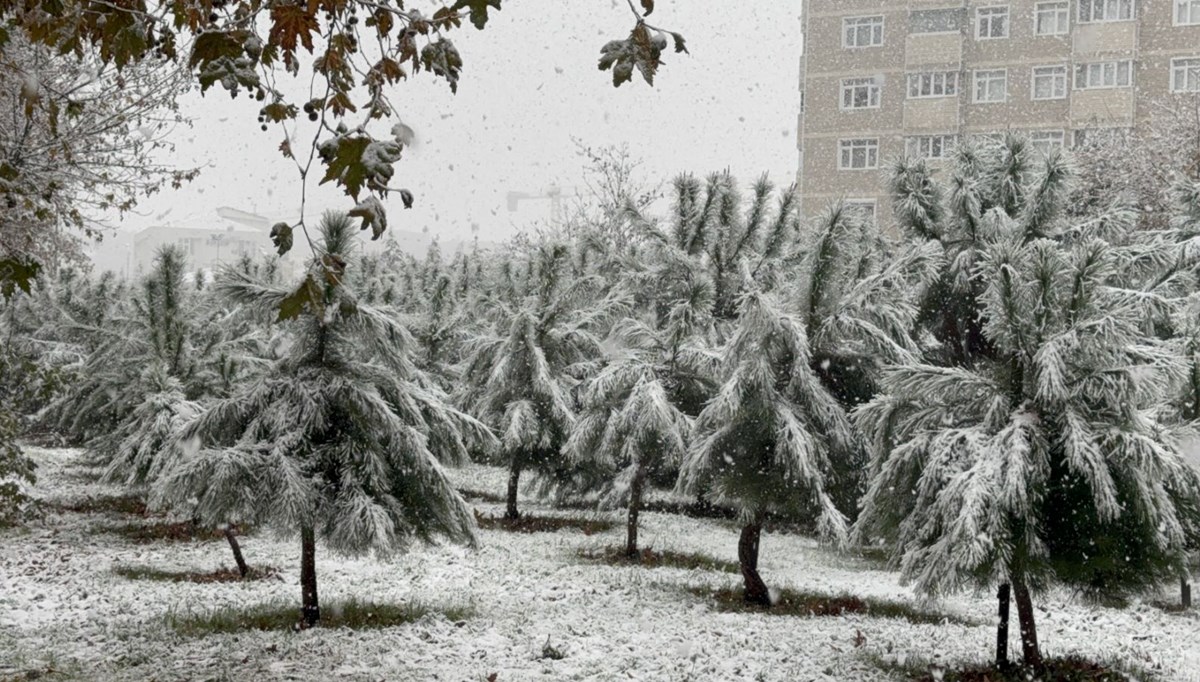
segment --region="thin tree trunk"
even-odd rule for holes
[[[999,618],[997,628],[996,655],[996,666],[1002,669],[1008,666],[1008,661],[1009,616],[1011,595],[1011,586],[1006,583],[999,586],[997,597],[998,601],[998,614]]]
[[[506,508],[505,519],[514,520],[520,517],[517,505],[517,499],[521,469],[520,465],[515,459],[510,468],[510,472],[507,491],[507,504]]]
[[[765,606],[770,606],[770,598],[768,590],[757,569],[761,532],[761,521],[757,519],[744,526],[741,532],[738,548],[738,555],[740,568],[744,581],[744,602]]]
[[[1026,666],[1032,668],[1041,668],[1043,661],[1038,642],[1035,619],[1031,597],[1027,586],[1022,579],[1013,580],[1013,593],[1016,602],[1020,626],[1023,656],[1023,661]]]
[[[638,546],[639,515],[642,504],[645,471],[643,465],[639,462],[636,467],[631,486],[627,522],[627,539],[625,553],[627,557],[632,559],[637,557],[639,553]]]
[[[1192,598],[1191,585],[1189,576],[1185,575],[1181,577],[1181,607],[1184,609],[1190,609],[1192,606]]]
[[[301,557],[301,567],[302,609],[301,614],[302,618],[301,627],[308,628],[315,626],[319,620],[320,616],[317,588],[317,580],[315,564],[315,534],[312,526],[306,526],[301,529],[302,550]]]
[[[233,524],[227,524],[224,529],[224,535],[228,542],[231,549],[240,574],[243,579],[247,577],[248,573],[248,567],[245,561],[235,534]]]

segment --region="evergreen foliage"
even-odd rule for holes
[[[1164,408],[1187,370],[1173,343],[1143,331],[1157,303],[1178,295],[1178,280],[1162,273],[1155,236],[1119,230],[1108,220],[1066,225],[1061,218],[1071,171],[1064,157],[1052,152],[1036,170],[1023,143],[1012,138],[986,155],[964,148],[952,177],[951,208],[943,222],[927,222],[917,233],[967,240],[948,252],[941,281],[961,302],[942,309],[941,344],[926,361],[898,363],[884,370],[883,394],[858,410],[855,419],[872,445],[874,474],[856,530],[859,539],[885,538],[904,577],[924,593],[939,594],[970,585],[1012,584],[1018,607],[1026,664],[1041,663],[1029,591],[1062,582],[1096,595],[1123,594],[1156,585],[1181,572],[1187,544],[1199,530],[1194,504],[1200,495],[1200,476],[1180,459],[1179,444],[1188,432]],[[1131,272],[1159,270],[1130,287]],[[902,219],[919,199],[900,197]]]
[[[279,532],[302,537],[303,623],[313,625],[319,617],[314,560],[316,538],[342,553],[393,552],[415,541],[432,541],[440,537],[466,543],[474,542],[474,519],[446,478],[440,463],[466,461],[469,447],[492,438],[483,425],[451,407],[438,386],[413,363],[414,343],[410,333],[382,310],[364,305],[341,278],[353,261],[353,224],[343,215],[327,214],[321,224],[322,259],[315,260],[308,276],[318,292],[296,319],[285,323],[288,343],[281,355],[261,377],[240,387],[231,397],[215,401],[178,433],[180,460],[166,475],[158,492],[161,500],[174,504],[197,499],[196,515],[211,525],[237,520],[275,528]],[[217,291],[234,303],[266,310],[277,309],[290,290],[260,284],[247,276],[233,276],[219,283]]]

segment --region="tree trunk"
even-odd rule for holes
[[[627,522],[627,539],[625,553],[628,558],[632,559],[637,558],[639,553],[638,544],[639,515],[642,502],[645,471],[640,461],[636,466],[631,486]]]
[[[521,469],[520,465],[515,459],[510,468],[510,472],[507,491],[507,503],[505,515],[504,519],[514,520],[520,517],[517,505],[517,499]]]
[[[1022,579],[1013,580],[1013,592],[1016,602],[1020,626],[1023,656],[1023,661],[1026,666],[1032,668],[1041,668],[1043,661],[1038,642],[1034,612],[1030,594],[1027,586]]]
[[[757,519],[744,526],[741,532],[738,548],[738,555],[740,568],[744,581],[744,602],[765,606],[771,606],[770,598],[768,590],[757,569],[762,522]]]
[[[1181,578],[1181,607],[1186,610],[1191,608],[1192,604],[1192,600],[1191,585],[1189,576],[1185,575]]]
[[[306,526],[301,529],[302,550],[301,559],[301,572],[300,576],[302,592],[301,628],[309,628],[314,626],[318,623],[320,616],[317,588],[317,581],[315,565],[315,534],[312,526]]]
[[[1009,617],[1011,593],[1011,586],[1006,582],[999,587],[997,596],[999,604],[996,649],[996,666],[1001,669],[1007,668],[1008,662]]]
[[[240,574],[243,579],[247,577],[248,573],[248,567],[245,561],[235,534],[233,524],[227,524],[224,529],[224,535],[228,542],[231,549]]]

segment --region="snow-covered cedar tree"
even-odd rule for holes
[[[601,356],[600,342],[593,330],[623,305],[619,299],[597,297],[601,282],[595,277],[575,278],[571,276],[571,254],[568,246],[557,241],[538,244],[529,255],[528,293],[511,305],[497,299],[493,332],[480,335],[466,343],[467,360],[460,403],[493,429],[500,440],[498,458],[509,470],[505,518],[519,518],[517,496],[523,471],[535,468],[545,493],[569,474],[562,451],[576,421],[573,392],[580,382],[579,364],[596,362]]]
[[[320,618],[315,567],[316,540],[320,538],[333,551],[348,554],[396,552],[416,540],[474,542],[474,519],[446,477],[441,462],[464,462],[471,443],[492,438],[484,425],[451,407],[438,387],[413,364],[414,339],[388,312],[362,304],[342,279],[352,266],[355,226],[342,214],[326,214],[320,225],[318,251],[298,291],[260,284],[245,276],[230,275],[216,285],[219,294],[238,304],[280,311],[290,342],[268,372],[226,399],[215,401],[179,433],[180,458],[161,479],[155,501],[178,505],[194,500],[197,517],[211,524],[243,521],[272,528],[284,535],[298,534],[301,541],[302,624],[313,626]]]
[[[904,576],[923,594],[938,595],[971,585],[981,588],[1010,583],[1017,605],[1025,663],[1036,668],[1041,662],[1031,593],[1057,582],[1097,595],[1121,595],[1177,578],[1199,527],[1195,516],[1200,476],[1182,461],[1177,445],[1188,430],[1169,419],[1168,403],[1186,368],[1174,344],[1143,332],[1152,302],[1176,295],[1176,284],[1151,277],[1139,289],[1123,286],[1132,259],[1149,265],[1137,233],[1126,228],[1127,242],[1113,245],[1101,236],[1115,229],[1111,221],[1093,220],[1069,225],[1061,217],[1069,193],[1070,165],[1057,151],[1048,154],[1038,168],[1025,165],[1023,146],[1010,141],[989,157],[960,154],[959,167],[950,174],[952,188],[946,218],[925,223],[928,235],[967,233],[973,250],[950,255],[945,268],[972,281],[956,295],[967,297],[961,309],[978,309],[980,338],[968,350],[930,354],[945,364],[901,363],[884,370],[883,394],[856,411],[855,418],[872,449],[872,478],[854,533],[857,539],[885,539]],[[980,215],[981,195],[992,208]],[[945,336],[941,343],[957,343],[962,336]]]
[[[678,488],[689,495],[707,485],[715,501],[737,508],[743,526],[737,550],[748,603],[770,605],[770,595],[757,569],[761,531],[766,514],[775,512],[815,519],[819,535],[841,543],[846,537],[848,523],[845,514],[835,506],[827,488],[836,459],[861,458],[862,447],[849,417],[811,369],[809,345],[802,320],[784,312],[769,295],[752,291],[741,297],[736,328],[723,350],[724,383],[696,420],[692,443],[681,469]]]

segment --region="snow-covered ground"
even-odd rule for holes
[[[619,544],[623,527],[593,537],[574,531],[529,535],[482,531],[478,550],[449,547],[422,548],[388,560],[343,559],[318,551],[321,599],[326,605],[347,597],[384,602],[417,598],[436,605],[473,607],[475,615],[462,625],[434,616],[410,625],[372,631],[247,632],[198,638],[180,636],[165,625],[165,614],[282,600],[298,605],[298,543],[255,534],[242,540],[249,562],[280,567],[280,578],[243,584],[200,584],[126,580],[111,571],[120,564],[206,571],[231,562],[225,542],[133,544],[101,528],[122,518],[52,511],[26,529],[0,531],[0,680],[27,670],[58,671],[51,679],[122,680],[487,680],[494,672],[499,682],[527,680],[895,680],[869,662],[870,654],[943,660],[986,658],[994,645],[991,598],[966,595],[935,605],[980,625],[914,625],[904,621],[863,617],[803,618],[717,613],[687,587],[735,585],[738,577],[715,572],[604,566],[576,558],[579,548]],[[1200,618],[1165,613],[1144,604],[1121,610],[1093,607],[1057,593],[1039,601],[1039,628],[1045,652],[1127,660],[1160,671],[1162,680],[1200,681]],[[761,553],[763,575],[772,585],[913,600],[893,575],[822,548],[806,537],[766,535]],[[705,553],[728,561],[735,559],[737,531],[728,523],[651,513],[643,516],[642,542],[655,548]],[[119,492],[85,480],[72,467],[76,451],[29,448],[40,465],[37,493],[51,499],[78,499]],[[504,473],[480,466],[453,472],[460,486],[501,493]],[[560,660],[541,658],[547,641],[566,655]],[[499,513],[499,506],[482,504],[481,513]]]

